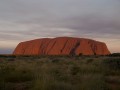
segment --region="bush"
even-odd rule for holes
[[[114,57],[120,57],[120,53],[113,53],[107,56]]]
[[[111,59],[104,60],[104,62],[110,69],[119,70],[120,70],[120,58],[109,58]]]
[[[49,56],[16,56],[15,58],[11,57],[3,57],[1,62],[0,63],[0,90],[111,90],[111,83],[112,81],[112,85],[117,85],[115,86],[119,87],[120,71],[120,58],[118,57],[106,57],[100,56],[96,58],[96,56]],[[113,88],[113,90],[120,90],[117,88]],[[12,63],[11,61],[12,59]],[[112,80],[111,78],[112,76]]]

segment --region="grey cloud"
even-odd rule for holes
[[[111,18],[102,17],[98,17],[97,15],[97,17],[93,15],[93,16],[82,17],[68,18],[68,19],[64,21],[63,26],[73,29],[79,31],[84,31],[89,33],[90,32],[102,33],[105,34],[103,33],[107,34],[105,33],[112,34],[120,34],[120,19],[115,20]]]
[[[79,36],[83,35],[88,36],[96,37],[103,38],[103,37],[108,38],[112,37],[113,38],[120,38],[119,33],[120,35],[120,20],[118,19],[116,20],[111,18],[91,16],[85,16],[81,17],[82,16],[78,17],[72,17],[59,20],[59,22],[54,21],[50,23],[51,22],[46,23],[42,23],[38,21],[35,20],[27,22],[26,21],[23,23],[18,23],[18,25],[28,27],[26,30],[19,30],[11,31],[13,30],[7,31],[9,30],[0,31],[2,33],[7,35],[6,38],[7,38],[11,39],[7,36],[10,36],[12,40],[13,39],[19,39],[23,38],[28,39],[34,37],[38,38],[41,37],[54,37],[62,35],[65,36],[63,35]],[[5,38],[5,36],[6,35],[1,35],[1,38]],[[18,36],[17,37],[17,38],[14,37]]]
[[[99,38],[103,40],[103,38],[107,39],[109,42],[109,39],[116,39],[118,42],[120,39],[120,20],[119,15],[120,17],[120,12],[119,7],[120,9],[120,4],[119,0],[1,0],[0,3],[0,41],[10,41],[17,41],[17,42],[36,38],[45,37],[46,37],[69,36],[95,38]]]

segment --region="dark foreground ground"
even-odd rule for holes
[[[0,58],[0,90],[120,90],[120,57],[96,56],[73,56],[75,57],[69,56],[7,56],[1,55]]]

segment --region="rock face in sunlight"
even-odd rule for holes
[[[58,37],[56,38],[45,38],[33,40],[19,43],[15,50],[14,50],[13,54],[16,55],[105,55],[110,54],[110,53],[105,43],[89,39],[80,38],[66,37]]]

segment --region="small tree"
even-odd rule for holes
[[[95,57],[97,55],[95,51],[94,53]]]
[[[82,56],[83,54],[84,53],[79,53],[79,56]]]

